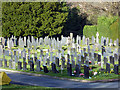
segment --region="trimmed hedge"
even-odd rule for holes
[[[117,17],[107,17],[101,16],[103,17],[99,17],[97,23],[97,32],[99,32],[99,38],[103,37],[102,36],[111,38],[112,40],[111,35],[112,33],[110,31],[110,26],[116,21]],[[112,34],[112,36],[113,36],[113,35]]]
[[[97,31],[97,26],[95,25],[90,25],[92,26],[86,25],[85,26],[83,30],[83,35],[85,35],[85,37],[89,37],[91,39],[93,35],[95,38]]]
[[[92,36],[96,37],[96,33],[99,32],[99,37],[100,41],[102,36],[111,38],[113,41],[117,39],[118,37],[119,39],[119,44],[120,42],[120,25],[118,25],[119,23],[117,22],[120,22],[120,17],[119,20],[117,16],[111,17],[107,17],[101,16],[103,17],[99,17],[97,23],[97,25],[85,25],[84,29],[83,30],[83,35],[85,35],[85,37],[89,37],[91,40]]]

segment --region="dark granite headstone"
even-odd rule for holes
[[[59,67],[59,59],[60,58],[56,57],[55,62],[56,66]]]
[[[44,65],[43,67],[44,69],[44,73],[48,73],[49,71],[47,67],[47,66]]]
[[[106,46],[106,40],[104,40],[104,46]]]
[[[89,66],[88,65],[84,65],[84,78],[89,78]]]
[[[102,47],[102,56],[105,51],[105,47]]]
[[[72,76],[72,65],[69,61],[67,64],[67,72],[68,76]]]
[[[118,65],[116,63],[114,66],[114,73],[117,74],[119,73]]]
[[[30,63],[30,71],[34,71],[34,64],[32,60]]]
[[[75,70],[76,72],[75,76],[78,77],[79,77],[80,72],[80,68],[79,64],[76,64]]]
[[[22,62],[20,61],[18,61],[18,70],[21,70],[22,68]]]
[[[71,55],[67,54],[67,62],[70,62],[70,56]]]
[[[98,62],[101,62],[101,55],[98,54]]]
[[[120,64],[120,57],[119,55],[118,64],[119,66]]]
[[[106,63],[106,72],[110,73],[110,64],[108,63]]]
[[[56,66],[54,62],[52,64],[51,62],[52,70],[54,73],[58,73],[58,69],[57,71]]]
[[[86,60],[86,58],[88,55],[88,53],[86,51],[84,54],[84,60]]]
[[[114,65],[114,57],[112,56],[110,56],[110,63]]]

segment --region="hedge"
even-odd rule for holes
[[[85,26],[83,30],[83,34],[85,37],[89,37],[91,39],[93,35],[95,38],[97,31],[97,26],[95,25],[90,25],[92,26],[86,25]]]

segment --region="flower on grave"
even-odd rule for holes
[[[89,59],[89,64],[91,64],[91,61]]]
[[[101,66],[101,63],[98,65]]]
[[[80,73],[80,76],[83,77],[85,75],[82,73]]]
[[[89,71],[90,70],[93,68],[89,67]]]
[[[94,75],[97,75],[97,72],[94,72]]]
[[[76,74],[76,71],[72,72],[75,74]]]

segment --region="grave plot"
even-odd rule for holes
[[[61,40],[53,38],[47,38],[49,37],[35,39],[33,36],[29,37],[26,37],[17,39],[17,38],[12,36],[10,39],[0,38],[1,45],[0,46],[0,67],[2,68],[16,70],[20,71],[27,72],[42,74],[53,76],[70,78],[85,79],[93,80],[112,79],[117,79],[120,73],[119,68],[120,70],[119,64],[120,66],[120,51],[119,47],[118,38],[117,40],[113,42],[112,39],[106,38],[103,35],[100,42],[99,38],[99,34],[97,31],[96,38],[92,35],[92,39],[86,38],[84,35],[81,39],[81,37],[77,35],[76,40],[73,36],[73,32],[72,34],[71,32],[69,37],[65,37],[61,36]]]

